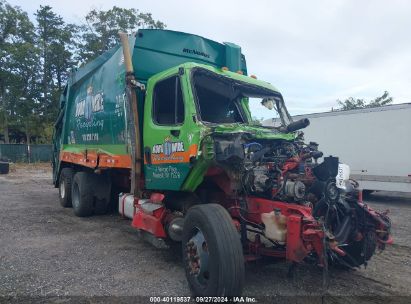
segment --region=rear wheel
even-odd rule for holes
[[[59,183],[59,199],[61,206],[67,208],[72,206],[71,195],[72,187],[72,183],[74,172],[71,168],[63,168],[60,174]]]
[[[79,172],[74,175],[72,186],[72,204],[75,215],[80,217],[84,217],[91,216],[94,210],[94,204],[93,181],[93,175],[89,173],[83,172]]]
[[[228,212],[221,206],[217,204],[196,205],[189,209],[185,218],[183,232],[182,246],[183,252],[183,258],[187,279],[191,290],[194,296],[237,296],[241,294],[244,282],[244,259],[240,240],[240,236],[236,229]]]

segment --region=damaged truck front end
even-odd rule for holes
[[[389,219],[386,214],[375,211],[362,202],[361,191],[349,176],[349,167],[332,156],[324,157],[316,142],[304,143],[302,130],[310,124],[308,120],[292,121],[279,91],[270,84],[241,74],[197,64],[188,63],[152,77],[147,84],[144,113],[144,183],[142,197],[124,195],[120,197],[119,211],[132,219],[132,226],[137,229],[150,241],[157,246],[167,245],[167,240],[182,242],[183,259],[190,288],[195,295],[221,295],[234,296],[240,294],[244,280],[244,262],[266,257],[281,258],[291,263],[312,262],[327,269],[329,264],[337,264],[350,268],[365,265],[377,248],[384,249],[385,244],[391,243]],[[273,127],[262,126],[258,117],[270,109],[280,124]],[[157,105],[163,99],[166,103]]]
[[[283,258],[290,262],[310,261],[325,267],[333,263],[350,268],[365,265],[377,249],[383,249],[387,243],[391,243],[390,228],[391,224],[387,214],[374,211],[362,201],[362,195],[357,183],[349,178],[349,166],[340,163],[337,157],[329,156],[320,161],[323,155],[315,142],[304,143],[302,129],[310,125],[308,120],[292,122],[281,96],[275,88],[265,82],[246,82],[233,77],[232,72],[228,77],[203,69],[195,69],[192,73],[192,88],[197,107],[199,124],[203,126],[200,149],[201,157],[197,160],[203,174],[193,173],[199,179],[197,192],[202,204],[221,204],[228,212],[240,236],[245,260],[254,260],[264,256]],[[273,111],[278,117],[279,125],[271,128],[261,126],[249,108],[252,100]]]

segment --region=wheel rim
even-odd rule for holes
[[[60,195],[63,200],[65,196],[65,184],[64,179],[61,179],[60,186]]]
[[[75,182],[72,187],[73,187],[72,198],[72,202],[73,208],[77,208],[79,205],[79,188],[77,184]]]
[[[209,253],[208,246],[203,233],[199,228],[195,227],[193,230],[192,236],[186,244],[186,249],[187,259],[188,265],[187,265],[190,275],[194,277],[200,285],[205,286],[207,285],[210,278],[209,265]]]

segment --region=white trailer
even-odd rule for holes
[[[294,121],[304,118],[310,119],[310,125],[303,130],[305,142],[316,141],[319,145],[319,150],[323,152],[325,156],[331,155],[338,156],[341,162],[349,165],[351,170],[351,177],[359,182],[362,189],[371,191],[375,190],[411,192],[411,103],[406,103],[374,108],[328,112],[294,116]],[[263,125],[275,126],[276,118],[264,120]]]

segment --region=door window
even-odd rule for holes
[[[160,81],[156,84],[154,88],[153,99],[153,120],[155,124],[162,125],[178,125],[183,123],[184,119],[184,105],[181,86],[180,79],[177,75]]]

